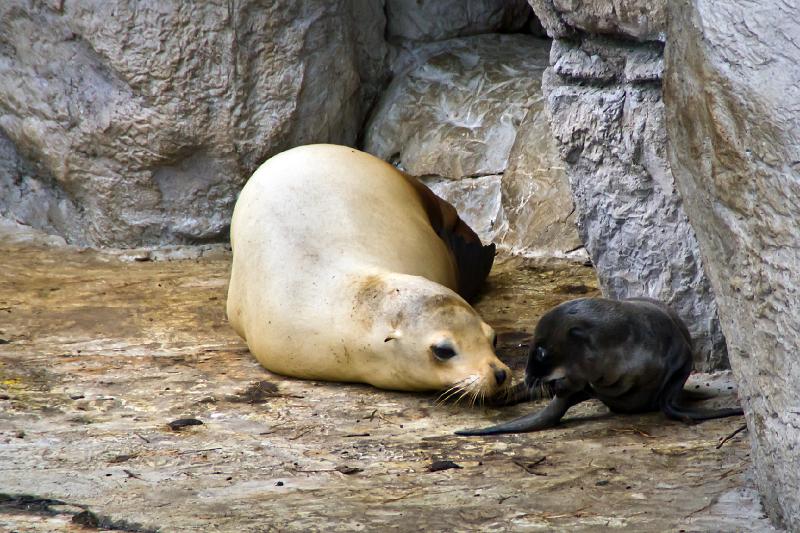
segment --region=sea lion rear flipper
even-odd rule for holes
[[[743,411],[740,407],[709,410],[692,408],[680,405],[681,396],[687,396],[684,385],[691,372],[692,365],[691,352],[688,348],[688,344],[675,342],[667,356],[667,360],[673,363],[668,372],[668,376],[659,395],[659,407],[667,417],[689,423],[718,418],[743,415]]]
[[[416,191],[427,214],[430,223],[434,231],[445,243],[455,258],[458,274],[458,292],[465,300],[470,301],[476,296],[488,275],[493,264],[495,252],[495,244],[484,246],[478,236],[459,216],[455,208],[449,203],[435,194],[429,188],[416,178],[407,174],[402,173],[406,180]]]
[[[454,433],[461,436],[476,436],[535,431],[555,427],[570,407],[590,397],[582,391],[567,397],[554,397],[545,408],[539,411],[502,424],[480,429],[459,430]]]
[[[458,292],[465,300],[470,301],[479,293],[492,267],[496,248],[494,243],[487,245],[482,245],[479,240],[466,241],[460,234],[448,232],[441,236],[455,257],[458,269]]]

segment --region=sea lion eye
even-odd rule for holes
[[[456,351],[449,345],[444,344],[442,345],[437,345],[431,346],[431,350],[436,358],[442,361],[448,360],[456,356]]]
[[[498,338],[497,340],[497,335],[494,335],[492,341],[493,348],[496,348],[497,346]]]
[[[537,346],[537,347],[534,353],[534,356],[537,362],[541,363],[545,362],[548,357],[547,351],[541,346]]]

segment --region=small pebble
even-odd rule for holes
[[[350,475],[358,473],[363,471],[363,469],[355,467],[345,466],[347,465],[343,465],[335,468],[335,470],[341,473],[346,475]]]
[[[428,470],[430,472],[434,472],[451,469],[461,469],[462,467],[452,461],[446,460],[440,460],[438,461],[434,461],[429,465]]]
[[[177,431],[189,426],[199,425],[203,425],[203,422],[197,419],[191,418],[186,418],[182,419],[179,419],[169,422],[168,425],[173,431]]]

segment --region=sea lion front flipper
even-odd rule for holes
[[[581,391],[568,397],[554,397],[545,408],[539,411],[502,424],[480,429],[462,430],[456,431],[455,435],[466,436],[477,436],[527,432],[545,429],[556,426],[570,407],[589,398],[589,395]]]

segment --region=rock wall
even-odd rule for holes
[[[386,0],[386,11],[387,19],[386,36],[390,42],[398,44],[408,41],[429,42],[464,36],[501,32],[506,33],[519,32],[532,23],[533,15],[525,0]]]
[[[403,164],[414,174],[427,177],[438,192],[454,202],[486,240],[494,240],[519,253],[561,254],[579,247],[566,180],[551,142],[540,87],[550,41],[505,33],[542,31],[526,0],[316,0],[260,2],[215,0],[201,4],[126,0],[42,2],[11,0],[0,5],[0,215],[80,244],[129,247],[224,240],[236,194],[257,165],[272,154],[300,143],[327,142],[355,145],[365,138],[368,148],[389,159],[403,146]],[[363,123],[392,74],[396,78],[377,113],[381,127],[363,131]],[[424,101],[414,118],[427,134],[416,135],[398,121],[414,114],[414,97]],[[463,177],[477,178],[460,184],[452,181]]]
[[[695,235],[684,212],[680,196],[676,191],[665,150],[666,140],[661,85],[665,23],[665,3],[640,0],[590,1],[558,0],[531,0],[532,6],[548,33],[555,38],[542,85],[553,131],[570,183],[576,208],[579,233],[595,265],[604,295],[616,298],[645,295],[669,302],[686,322],[695,341],[695,368],[706,370],[727,367],[726,343],[718,322],[716,301],[704,271]]]
[[[438,194],[451,202],[485,242],[491,241],[522,254],[562,255],[582,246],[576,232],[569,189],[554,147],[541,93],[541,76],[547,64],[551,41],[527,35],[485,34],[409,46],[399,51],[391,67],[395,77],[382,96],[365,129],[364,149],[394,163],[407,172],[422,179]]]
[[[253,169],[268,156],[293,145],[325,141],[353,144],[366,114],[385,80],[388,49],[384,40],[385,19],[382,2],[355,0],[212,1],[199,3],[124,0],[41,2],[6,0],[0,8],[0,214],[32,226],[59,233],[75,243],[125,246],[224,239],[236,194]]]
[[[755,10],[752,3],[739,0],[721,3],[708,0],[680,0],[672,3],[666,59],[665,96],[672,168],[701,247],[703,258],[718,300],[733,369],[747,416],[757,480],[768,513],[791,531],[800,531],[800,314],[800,240],[800,67],[800,12],[789,2],[765,0]]]

